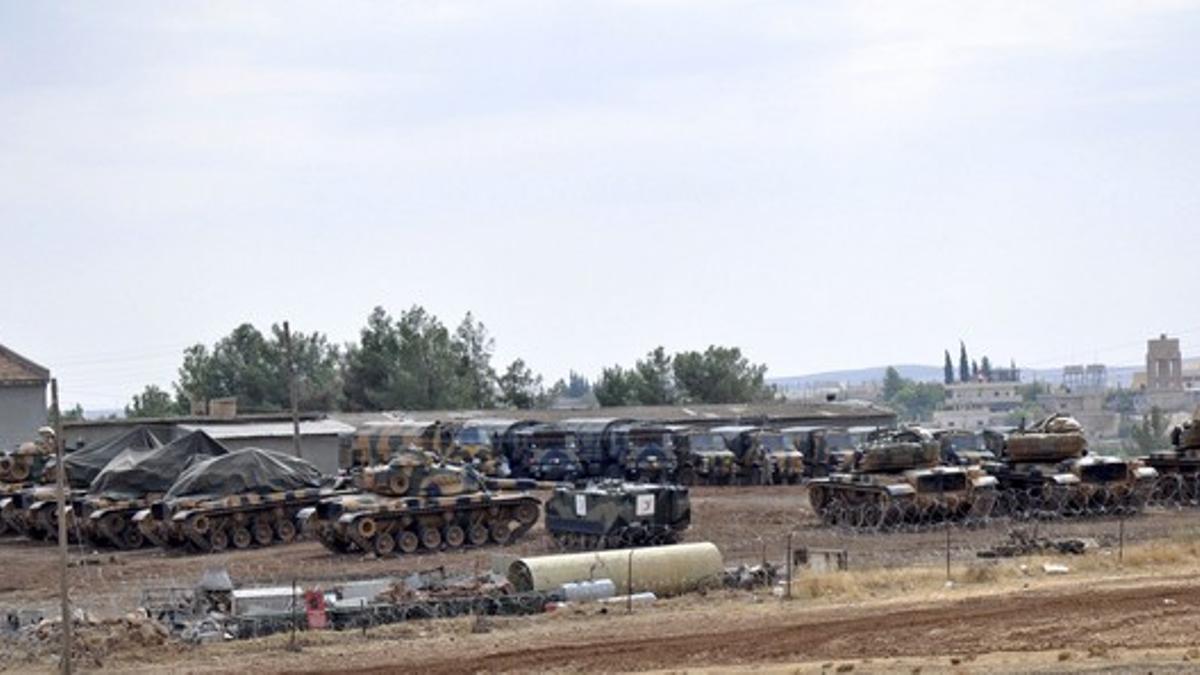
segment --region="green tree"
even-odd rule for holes
[[[1169,417],[1158,406],[1153,406],[1149,412],[1143,416],[1141,422],[1133,424],[1130,429],[1130,438],[1138,451],[1144,453],[1169,447],[1170,443],[1169,439],[1170,423]]]
[[[468,312],[456,330],[453,339],[452,348],[457,360],[456,375],[463,389],[463,401],[467,406],[479,409],[494,408],[496,393],[496,374],[491,362],[494,350],[494,339],[490,337],[484,324],[478,321]]]
[[[979,378],[979,369],[978,362],[972,359],[971,366],[971,380],[976,382]]]
[[[73,407],[66,409],[61,412],[61,417],[63,422],[76,421],[80,421],[84,419],[84,409],[80,403],[76,403]]]
[[[959,370],[959,382],[968,382],[970,379],[970,364],[964,342],[960,341]]]
[[[949,385],[954,383],[955,379],[955,373],[952,360],[948,350],[945,350],[944,357],[944,384]]]
[[[498,379],[501,400],[510,407],[521,409],[533,408],[542,393],[542,378],[534,374],[521,358],[512,362]]]
[[[171,394],[155,385],[151,384],[146,386],[141,393],[133,396],[130,404],[125,406],[124,410],[126,418],[138,418],[165,417],[178,414],[181,412],[177,401],[172,398]]]
[[[378,410],[397,407],[395,395],[397,370],[400,359],[401,337],[393,319],[383,308],[376,306],[368,317],[366,325],[361,331],[358,343],[347,346],[343,364],[343,390],[345,405],[350,411]]]
[[[617,364],[609,368],[604,368],[600,376],[593,385],[592,390],[599,404],[604,407],[635,405],[638,403],[638,377],[636,371],[627,371]]]
[[[895,397],[908,381],[900,375],[898,371],[892,366],[888,366],[885,372],[883,384],[883,396],[886,401],[892,401]]]
[[[634,369],[636,376],[632,382],[637,401],[642,405],[663,405],[675,403],[678,397],[673,372],[673,359],[666,354],[664,347],[659,346],[647,354],[645,359],[637,361]]]
[[[990,382],[992,378],[992,370],[989,358],[986,355],[981,358],[979,370],[984,380]]]
[[[455,350],[452,345],[449,332],[439,320],[420,306],[414,306],[402,314],[396,324],[400,340],[399,360],[393,382],[393,396],[397,407],[405,409],[444,409],[460,407],[462,388],[457,376]]]
[[[582,398],[592,391],[592,385],[586,377],[572,370],[570,370],[568,378],[566,395],[575,398]]]
[[[751,364],[742,354],[740,348],[711,346],[704,352],[691,351],[675,354],[673,361],[673,370],[676,382],[686,400],[699,403],[742,403],[756,401],[773,400],[777,395],[775,388],[765,384],[766,365]]]
[[[901,387],[888,402],[895,407],[901,418],[907,421],[921,421],[929,419],[934,411],[941,407],[945,398],[945,390],[943,385],[936,383],[917,382],[906,379]]]

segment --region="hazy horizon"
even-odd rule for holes
[[[1181,338],[1185,358],[1200,355],[1200,318],[1189,312],[1197,281],[1189,256],[1200,249],[1200,154],[1198,2],[948,3],[623,2],[370,3],[40,4],[0,6],[0,140],[1,343],[53,370],[65,405],[118,409],[147,383],[170,386],[186,345],[210,344],[246,320],[264,329],[287,318],[295,330],[324,332],[337,344],[353,340],[376,304],[396,314],[418,303],[452,326],[471,310],[496,337],[497,365],[521,356],[550,382],[574,369],[591,377],[611,363],[629,364],[660,343],[670,351],[734,344],[776,377],[895,363],[936,364],[963,339],[972,354],[1034,368],[1082,362],[1141,363],[1147,339],[1163,332]]]

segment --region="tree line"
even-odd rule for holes
[[[371,312],[356,341],[343,345],[332,344],[323,333],[290,331],[290,364],[287,335],[278,323],[265,332],[246,322],[210,346],[199,343],[186,348],[171,392],[149,384],[124,408],[128,417],[149,417],[188,413],[192,402],[236,396],[240,412],[276,412],[290,408],[289,379],[294,368],[300,409],[306,411],[341,411],[527,408],[545,406],[561,397],[596,400],[601,406],[687,402],[745,402],[774,397],[774,389],[764,384],[765,366],[750,364],[738,348],[710,346],[705,352],[682,352],[668,357],[661,346],[627,372],[619,366],[606,368],[594,386],[587,377],[573,371],[549,386],[521,357],[497,368],[493,363],[495,341],[484,324],[468,312],[453,330],[421,306],[413,306],[395,317],[379,306]]]

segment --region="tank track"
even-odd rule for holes
[[[140,515],[138,524],[145,536],[153,543],[163,548],[196,553],[218,553],[231,549],[260,548],[291,543],[301,537],[302,533],[296,524],[297,515],[301,510],[314,505],[331,494],[314,489],[264,495],[237,495],[214,501],[203,501],[180,507],[168,513],[163,502],[156,503],[147,514]]]
[[[494,495],[481,497],[472,495],[463,497],[409,498],[383,498],[361,508],[345,507],[337,500],[325,500],[315,508],[315,516],[307,525],[325,547],[336,553],[365,552],[382,556],[495,545],[506,545],[518,539],[537,523],[541,512],[541,501],[529,495]]]

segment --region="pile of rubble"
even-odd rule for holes
[[[105,658],[114,653],[134,651],[144,648],[159,648],[167,643],[170,636],[166,627],[142,613],[133,613],[123,617],[98,619],[85,615],[77,615],[73,622],[72,658],[77,663],[84,666],[101,667]],[[62,643],[62,622],[58,619],[47,619],[24,628],[8,638],[14,649],[6,650],[9,654],[19,653],[26,663],[59,657]]]
[[[394,603],[404,603],[419,602],[449,598],[474,597],[482,596],[491,597],[510,594],[515,591],[507,578],[496,574],[485,574],[474,576],[447,576],[443,568],[432,572],[416,573],[394,583],[377,597],[377,600]]]
[[[1010,531],[1008,541],[977,553],[978,558],[987,558],[1015,557],[1044,554],[1082,555],[1088,546],[1085,540],[1076,538],[1054,539],[1035,536],[1022,529],[1015,529]]]

